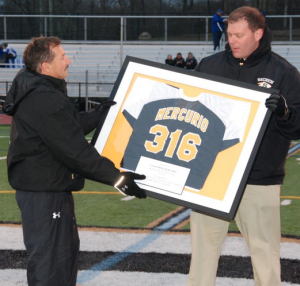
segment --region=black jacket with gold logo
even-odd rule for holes
[[[197,71],[257,85],[263,88],[273,88],[279,90],[286,99],[288,105],[300,107],[300,76],[298,70],[286,60],[275,53],[271,51],[271,39],[270,32],[266,29],[259,46],[246,60],[233,57],[229,44],[224,51],[202,59],[195,69]],[[272,115],[271,119],[262,142],[251,172],[248,183],[256,185],[269,185],[282,184],[285,173],[284,168],[285,160],[290,144],[291,137],[288,133],[287,126],[300,129],[300,123],[295,127],[295,116],[290,118],[288,122],[282,122]]]

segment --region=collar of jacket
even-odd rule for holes
[[[25,68],[20,70],[14,79],[12,85],[9,90],[6,97],[5,102],[3,106],[3,111],[5,114],[13,116],[17,108],[19,103],[29,94],[34,90],[40,86],[43,85],[52,87],[66,94],[67,94],[66,84],[65,80],[57,79],[53,77],[47,76],[34,72],[32,72]]]
[[[63,79],[53,78],[55,77],[44,75],[45,74],[35,73],[38,76],[44,79],[42,82],[43,84],[54,87],[56,89],[57,89],[65,94],[67,94],[67,84],[65,80]]]
[[[232,54],[232,52],[229,43],[227,43],[225,48],[226,50],[227,55],[228,55],[231,62],[236,64],[240,64],[241,62],[247,64],[248,66],[252,66],[257,64],[257,62],[259,62],[265,57],[271,53],[271,48],[272,34],[270,30],[266,27],[262,38],[260,41],[259,47],[245,60],[240,58],[235,58]]]

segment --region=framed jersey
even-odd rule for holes
[[[113,161],[116,167],[123,171],[130,171],[146,175],[146,179],[137,183],[144,189],[148,196],[185,206],[202,213],[227,220],[232,220],[236,213],[245,188],[250,171],[271,114],[265,106],[265,101],[274,90],[178,68],[131,57],[127,57],[123,65],[109,99],[116,101],[98,127],[92,141],[99,153]]]

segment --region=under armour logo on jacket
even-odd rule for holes
[[[126,184],[125,186],[121,188],[123,192],[127,191],[125,190],[129,188],[128,187]]]
[[[54,219],[59,218],[60,218],[60,212],[56,213],[58,214],[54,213],[53,212],[53,217]]]

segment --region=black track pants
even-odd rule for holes
[[[78,231],[74,211],[74,203],[72,194],[69,192],[38,192],[16,191],[16,199],[22,215],[22,222],[24,241],[29,257],[27,272],[28,286],[76,286],[77,267],[79,252],[79,243]]]

